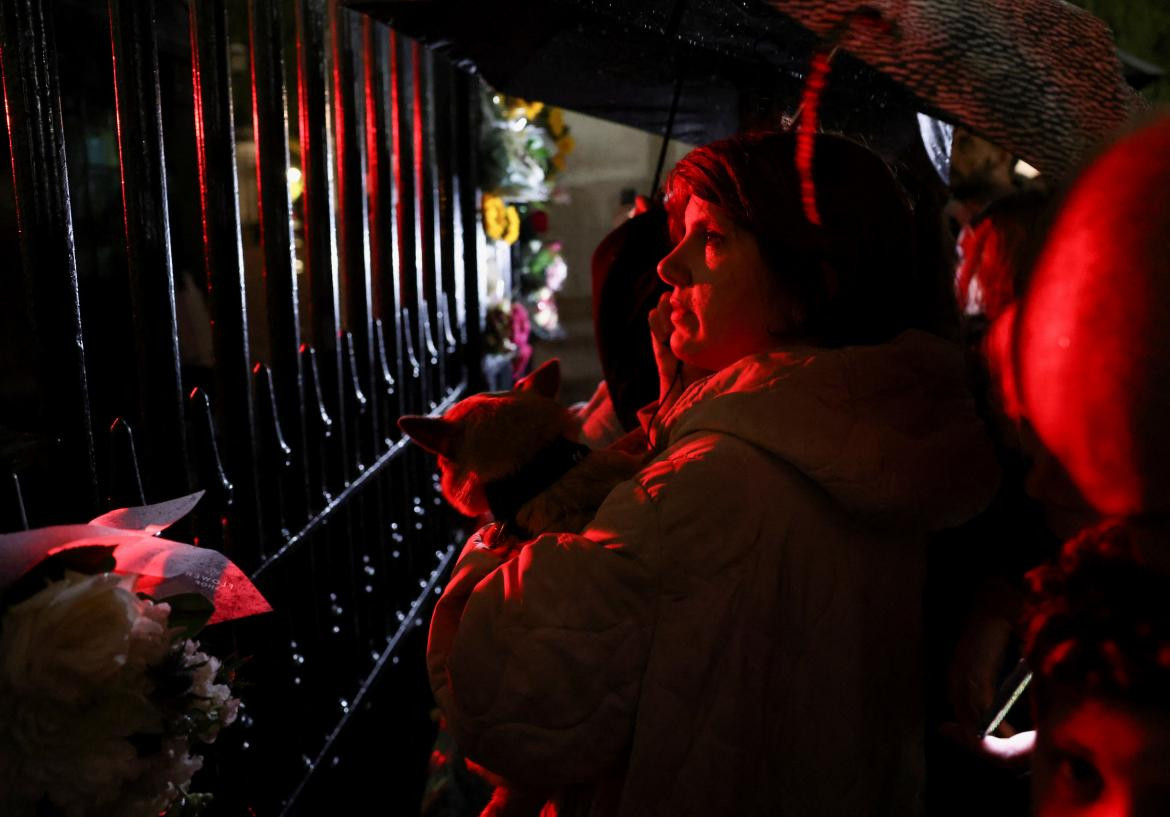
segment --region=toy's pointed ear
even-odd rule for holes
[[[561,376],[559,359],[554,358],[539,367],[526,377],[517,382],[514,388],[518,391],[533,391],[545,397],[555,400],[561,383]]]
[[[425,450],[443,457],[453,458],[461,436],[461,428],[457,422],[424,416],[405,415],[398,419],[398,426],[403,432]]]

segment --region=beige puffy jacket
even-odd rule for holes
[[[428,658],[432,689],[466,755],[521,784],[568,787],[573,814],[681,817],[721,815],[907,817],[921,810],[921,596],[926,535],[965,521],[986,506],[996,487],[995,459],[968,392],[959,350],[931,336],[911,331],[887,345],[830,350],[792,348],[747,358],[691,386],[662,421],[658,443],[665,450],[634,478],[616,487],[582,535],[545,534],[514,553],[499,553],[480,532],[465,547],[432,619]]]

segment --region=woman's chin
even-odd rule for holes
[[[683,355],[687,353],[687,350],[691,342],[690,338],[683,332],[676,327],[674,327],[669,338],[669,347],[672,354],[681,359]]]
[[[677,359],[691,368],[708,372],[719,371],[734,360],[725,360],[718,355],[713,355],[710,349],[701,344],[693,343],[681,344],[676,348],[672,342],[672,351]]]
[[[701,357],[703,352],[703,344],[677,330],[671,336],[670,345],[671,351],[678,360],[689,365],[699,365],[696,360],[697,356]]]

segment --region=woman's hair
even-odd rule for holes
[[[1060,559],[1054,564],[1035,569],[1028,574],[1033,596],[1027,614],[1026,656],[1037,680],[1038,701],[1042,707],[1052,686],[1074,688],[1079,694],[1099,696],[1136,704],[1154,703],[1170,709],[1170,576],[1145,563],[1136,544],[1138,535],[1149,539],[1152,547],[1170,547],[1170,538],[1164,531],[1140,530],[1114,520],[1085,531],[1065,544]]]
[[[842,137],[818,133],[814,143],[813,172],[815,203],[822,224],[813,224],[806,218],[795,154],[796,134],[785,132],[758,132],[734,136],[693,150],[672,171],[666,182],[666,203],[673,239],[680,240],[686,204],[693,195],[724,208],[735,222],[755,237],[778,294],[795,303],[803,318],[791,331],[831,346],[883,342],[908,327],[929,325],[931,317],[920,314],[937,271],[917,248],[915,218],[906,195],[883,160],[864,146]]]

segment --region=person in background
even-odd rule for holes
[[[1021,659],[1020,618],[1026,594],[1023,572],[1057,552],[1061,539],[1048,526],[1045,514],[1058,512],[1054,499],[1063,497],[1066,483],[1023,421],[1007,412],[991,375],[996,357],[989,354],[988,341],[1010,316],[1024,288],[1048,221],[1050,196],[1039,187],[1002,195],[985,208],[961,231],[953,292],[960,316],[960,332],[979,409],[993,432],[1003,479],[991,508],[932,548],[928,569],[928,709],[931,719],[928,735],[928,813],[962,817],[981,817],[991,811],[1006,817],[1018,817],[1028,813],[1028,785],[1017,772],[981,755],[978,739],[989,718],[997,692]],[[993,733],[1004,738],[1031,724],[1018,709]]]
[[[1112,521],[1087,530],[1067,542],[1058,561],[1028,574],[1034,591],[1029,613],[1027,656],[1034,673],[1032,701],[1037,729],[1033,762],[1034,817],[1161,817],[1170,813],[1170,575],[1146,562],[1142,549],[1170,550],[1168,530]]]
[[[951,197],[947,212],[960,228],[970,225],[981,211],[1000,197],[1011,194],[1016,188],[1016,178],[1014,173],[1015,159],[1009,152],[961,127],[954,128],[950,161],[949,182]]]
[[[962,523],[984,508],[996,488],[996,467],[984,426],[975,414],[958,347],[913,328],[932,319],[914,311],[924,270],[911,209],[888,166],[868,149],[840,137],[816,135],[811,165],[797,165],[794,133],[742,135],[695,150],[675,168],[667,184],[667,207],[674,247],[658,267],[670,290],[649,318],[659,373],[659,404],[647,423],[654,457],[634,479],[616,486],[582,534],[548,534],[512,547],[490,526],[471,537],[432,617],[427,657],[432,689],[466,755],[519,784],[558,789],[561,815],[769,815],[903,817],[919,813],[922,781],[921,598],[926,539],[932,531]]]
[[[582,422],[581,441],[594,448],[606,447],[640,426],[636,412],[658,398],[658,375],[646,315],[655,307],[666,287],[657,274],[657,263],[670,252],[671,246],[665,209],[639,197],[640,210],[605,236],[595,250],[592,259],[592,288],[594,333],[604,378],[588,403],[577,411]]]
[[[1170,423],[1170,199],[1170,117],[1161,115],[1120,140],[1093,162],[1070,189],[1039,257],[1028,290],[1006,331],[1000,375],[1010,402],[1031,425],[1038,441],[1064,471],[1075,490],[1106,522],[1071,539],[1058,563],[1031,574],[1038,599],[1027,618],[1029,663],[1036,676],[1033,812],[1041,817],[1088,815],[1127,817],[1170,813],[1170,646],[1170,533]],[[990,752],[1016,751],[989,738]]]
[[[1002,196],[987,206],[963,229],[958,240],[958,256],[955,275],[955,295],[959,308],[964,338],[969,343],[981,342],[989,325],[993,324],[1013,306],[1026,289],[1027,281],[1050,220],[1051,194],[1044,188],[1034,187]]]

